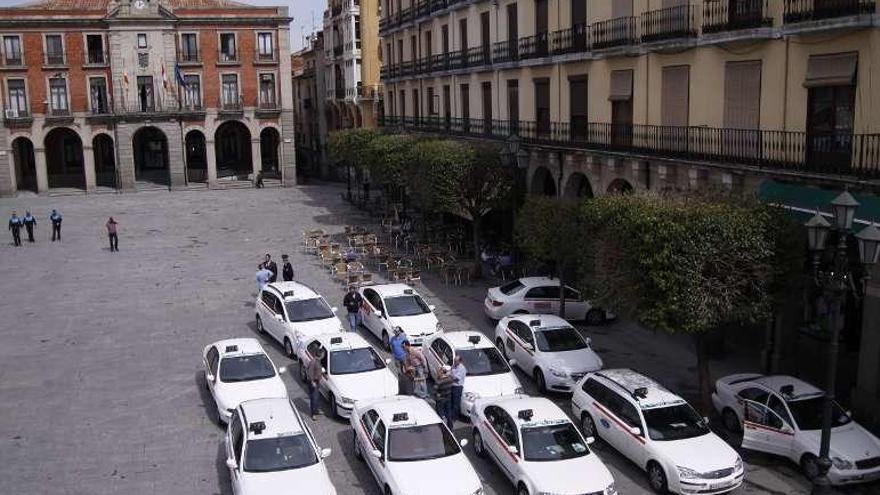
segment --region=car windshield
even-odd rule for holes
[[[822,428],[824,396],[819,395],[814,397],[804,399],[787,401],[788,407],[798,428],[802,430],[818,430]],[[832,428],[844,425],[849,423],[851,419],[839,405],[834,401],[832,412]]]
[[[492,346],[487,348],[471,349],[459,349],[458,353],[462,358],[463,363],[467,371],[467,376],[482,376],[506,373],[510,371],[508,364],[498,350]]]
[[[515,280],[498,288],[503,294],[507,295],[511,295],[517,292],[525,286],[518,280]]]
[[[223,382],[240,382],[270,378],[276,375],[273,367],[267,356],[263,354],[256,354],[254,355],[241,356],[222,358],[220,365],[220,380]]]
[[[248,441],[244,465],[244,470],[248,472],[268,472],[294,469],[312,465],[318,462],[317,454],[305,434],[301,433],[296,435],[252,440]]]
[[[557,327],[552,328],[541,329],[535,332],[537,347],[541,352],[559,352],[583,349],[588,347],[586,343],[574,328],[570,327]]]
[[[389,449],[388,460],[397,462],[420,461],[440,458],[460,453],[459,445],[446,427],[439,423],[429,424],[430,425],[395,428],[390,429],[388,445]]]
[[[672,406],[655,408],[643,410],[645,420],[649,436],[652,440],[661,441],[679,440],[701,436],[711,432],[704,421],[694,409],[689,404],[680,404]]]
[[[331,375],[340,375],[367,372],[385,368],[385,361],[370,347],[364,348],[334,351],[330,352],[330,367],[329,371]]]
[[[526,427],[522,429],[523,454],[526,461],[554,461],[570,459],[584,456],[589,454],[589,449],[581,436],[570,422],[560,424],[535,427]]]
[[[418,315],[431,312],[427,305],[419,295],[408,295],[402,296],[391,297],[384,300],[389,317],[398,317]]]
[[[311,299],[286,301],[285,305],[291,322],[302,322],[318,320],[330,318],[334,316],[331,309],[321,297]]]

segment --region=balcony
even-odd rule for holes
[[[273,117],[279,115],[281,112],[281,107],[277,100],[265,100],[259,102],[255,111],[256,117]]]
[[[641,21],[641,42],[650,43],[685,38],[695,37],[697,33],[693,5],[682,5],[674,7],[649,11],[642,14]]]
[[[4,126],[10,128],[29,128],[33,121],[32,117],[27,109],[11,109],[7,108],[4,112]]]
[[[826,20],[844,17],[875,13],[876,5],[874,0],[785,0],[784,19],[785,24]]]
[[[735,2],[721,2],[714,0],[704,0],[702,32],[708,34],[726,32],[749,29],[768,28],[773,26],[773,18],[769,16],[768,0],[742,0]]]
[[[260,64],[266,65],[271,64],[277,64],[279,60],[277,51],[273,50],[270,52],[262,51],[259,49],[255,50],[253,62],[255,65]]]
[[[222,64],[230,65],[239,63],[239,55],[237,51],[232,53],[226,52],[220,52],[218,55],[218,64],[224,65]]]
[[[518,40],[509,40],[494,43],[493,48],[493,61],[496,63],[504,63],[519,60]]]
[[[533,36],[523,37],[519,39],[519,53],[520,59],[525,59],[545,57],[548,56],[549,52],[548,33],[539,33]]]
[[[44,61],[44,65],[48,67],[66,67],[67,63],[66,56],[64,53],[50,53],[45,53]]]
[[[477,67],[491,64],[491,59],[489,47],[485,46],[486,47],[474,47],[467,50],[463,55],[465,67]]]
[[[333,47],[333,56],[338,57],[342,56],[344,50],[343,45],[338,45]]]
[[[552,33],[551,42],[552,40],[551,50],[553,54],[579,53],[588,52],[591,48],[591,44],[589,26],[581,23],[570,28],[556,31]]]
[[[202,61],[199,53],[196,49],[196,51],[178,51],[177,56],[177,63],[182,66],[192,66],[201,65]]]
[[[221,97],[218,101],[218,111],[222,114],[243,114],[243,102],[241,96],[227,96]]]
[[[576,122],[509,121],[439,117],[406,118],[387,116],[379,124],[386,127],[401,127],[421,131],[479,138],[503,140],[516,133],[524,143],[605,152],[620,152],[656,158],[718,163],[724,165],[747,166],[788,172],[845,175],[866,179],[880,179],[880,134],[816,134],[792,131],[749,130],[705,127],[684,127]]]
[[[10,55],[4,55],[2,58],[3,68],[24,68],[24,60],[21,52],[17,53],[14,53]]]
[[[107,58],[107,54],[102,50],[86,50],[83,55],[84,65],[94,67],[100,67],[108,65],[109,62]]]
[[[593,49],[595,50],[634,45],[638,43],[638,39],[636,31],[636,17],[621,17],[595,23],[591,27],[593,39]]]

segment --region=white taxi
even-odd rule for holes
[[[573,415],[579,419],[584,435],[600,438],[647,472],[650,485],[659,493],[673,492],[683,494],[716,494],[730,491],[742,485],[744,474],[742,460],[735,450],[710,430],[705,420],[685,401],[649,378],[628,369],[613,369],[589,374],[579,382],[571,403]]]
[[[330,455],[330,448],[319,448],[313,435],[289,400],[284,398],[268,398],[242,402],[232,415],[226,434],[226,465],[229,470],[234,495],[263,495],[289,493],[292,486],[302,493],[318,495],[335,495],[336,491],[322,460]]]
[[[418,346],[422,345],[425,339],[443,330],[433,311],[436,307],[427,304],[419,294],[411,287],[405,284],[386,284],[360,288],[360,292],[363,299],[361,310],[363,325],[378,338],[382,340],[386,350],[390,350],[390,338],[393,334],[393,329],[398,326],[402,328],[410,344]]]
[[[515,314],[559,314],[560,292],[560,282],[559,278],[541,277],[525,277],[510,282],[500,287],[489,288],[484,303],[485,314],[492,320],[498,320],[504,317]],[[588,324],[595,325],[600,324],[607,319],[614,319],[615,315],[593,305],[588,301],[584,300],[580,292],[565,285],[565,319],[577,321],[585,320]]]
[[[518,495],[571,494],[590,494],[613,495],[617,493],[611,473],[595,453],[591,452],[588,446],[594,439],[583,437],[565,413],[549,399],[516,395],[477,400],[471,413],[474,451],[481,457],[491,457],[516,488]]]
[[[336,315],[336,308],[329,306],[321,295],[311,288],[303,284],[292,282],[279,282],[267,284],[260,292],[255,304],[256,325],[259,332],[268,334],[281,345],[289,358],[296,359],[295,349],[301,339],[326,333],[344,331],[342,323]]]
[[[322,380],[319,390],[328,402],[331,415],[335,417],[348,417],[356,401],[396,396],[398,392],[398,381],[396,376],[387,366],[388,360],[383,359],[364,338],[354,332],[344,332],[319,335],[305,340],[297,352],[300,361],[299,372],[301,381],[306,382],[306,368],[321,348],[324,352],[321,363],[327,374],[326,379]]]
[[[712,397],[714,407],[721,415],[726,429],[743,432],[742,448],[783,456],[800,465],[811,480],[819,474],[818,458],[820,445],[824,402],[823,391],[795,377],[778,375],[768,376],[757,374],[735,374],[717,380]],[[829,456],[833,463],[827,475],[833,485],[845,485],[880,480],[880,440],[856,422],[834,401]]]
[[[288,397],[287,390],[279,374],[287,370],[283,367],[277,369],[258,341],[252,338],[239,338],[219,341],[205,347],[203,353],[204,374],[207,387],[213,398],[217,409],[218,419],[221,424],[226,423],[239,403],[247,400],[271,397]]]
[[[385,495],[483,495],[483,489],[479,478],[461,448],[467,444],[466,440],[457,441],[451,432],[428,403],[424,400],[407,396],[371,401],[364,401],[356,403],[350,419],[353,432],[354,451],[356,456],[367,463],[376,480],[381,492]]]
[[[504,354],[507,359],[514,360],[515,365],[534,378],[539,391],[571,392],[577,381],[588,372],[599,370],[604,365],[601,359],[591,348],[589,339],[584,339],[574,327],[560,317],[553,315],[515,315],[500,319],[495,330],[495,344]]]
[[[460,411],[466,418],[475,400],[482,397],[495,397],[520,393],[524,393],[522,386],[508,362],[490,340],[479,332],[471,331],[443,333],[425,342],[424,354],[431,377],[437,380],[441,366],[452,366],[456,356],[461,356],[466,371]]]

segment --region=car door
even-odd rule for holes
[[[744,400],[743,436],[742,447],[747,449],[785,456],[789,456],[793,445],[794,437],[794,431],[791,425],[784,420],[775,410],[780,406],[787,417],[788,413],[783,403],[779,403],[777,407],[772,408],[765,404],[749,400]],[[775,396],[771,395],[769,400],[773,400]]]
[[[527,373],[531,374],[533,363],[533,350],[527,349],[527,342],[524,336],[531,336],[531,332],[525,324],[517,320],[511,320],[508,323],[504,338],[504,350],[508,359],[515,359],[518,367]]]
[[[483,444],[490,455],[508,479],[515,483],[518,475],[519,451],[519,444],[516,426],[512,419],[501,407],[490,405],[483,410],[487,422],[483,425],[488,434],[483,436]],[[513,453],[508,449],[512,446],[517,449],[517,453]]]
[[[278,321],[279,315],[276,310],[280,306],[280,302],[275,295],[267,290],[263,291],[262,302],[266,317],[262,319],[263,325],[267,332],[279,343],[283,343],[283,332],[282,327],[283,323]]]
[[[384,313],[384,308],[378,293],[371,289],[365,289],[363,292],[362,319],[365,326],[377,337],[381,338],[381,331],[382,325],[381,320]]]
[[[452,351],[450,346],[445,342],[443,338],[437,338],[432,341],[428,351],[425,355],[432,378],[436,379],[439,374],[439,370],[441,366],[451,365],[451,355]]]
[[[242,480],[244,442],[244,428],[236,408],[230,421],[227,432],[229,440],[227,443],[227,459],[233,459],[236,465],[235,468],[229,467],[231,484],[232,484],[234,494],[239,495],[243,493]]]
[[[538,286],[530,288],[525,294],[523,301],[526,310],[534,314],[548,314],[557,313],[558,309],[554,311],[554,307],[558,307],[558,302],[559,288],[551,286]]]
[[[211,346],[207,352],[205,358],[205,376],[206,384],[214,397],[214,387],[217,382],[218,376],[219,352],[216,346]]]
[[[586,314],[589,308],[589,304],[585,301],[583,299],[579,291],[566,286],[565,289],[565,318],[569,320],[574,320],[578,321],[586,319]]]
[[[375,410],[371,409],[362,414],[360,420],[360,427],[355,429],[355,434],[362,454],[364,459],[380,486],[383,484],[383,460],[376,459],[371,453],[374,449],[383,452],[384,444],[380,447],[374,443],[373,435],[377,424],[380,420]]]
[[[646,437],[647,433],[640,412],[632,402],[626,398],[618,394],[614,394],[615,400],[613,401],[612,410],[623,425],[619,430],[620,434],[619,451],[636,464],[640,466],[645,466],[647,461]],[[632,431],[633,428],[638,429],[638,434]]]

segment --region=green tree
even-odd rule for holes
[[[607,195],[586,203],[583,207],[587,246],[582,268],[585,283],[592,289],[597,301],[656,330],[693,335],[695,342],[700,399],[704,411],[708,411],[710,385],[708,341],[707,335],[724,324],[766,321],[772,310],[772,294],[784,281],[778,278],[783,272],[773,265],[778,261],[779,251],[787,242],[779,236],[788,234],[787,219],[768,206],[750,202],[713,201],[704,197],[641,195]]]
[[[373,129],[361,128],[353,128],[332,132],[328,138],[328,150],[330,155],[335,161],[344,163],[358,168],[363,167],[362,154],[368,145],[380,135],[379,132]]]
[[[372,180],[388,189],[393,188],[398,189],[406,185],[403,176],[404,169],[415,159],[413,150],[417,140],[414,136],[403,134],[388,134],[375,137],[361,150],[361,159],[369,173]]]

